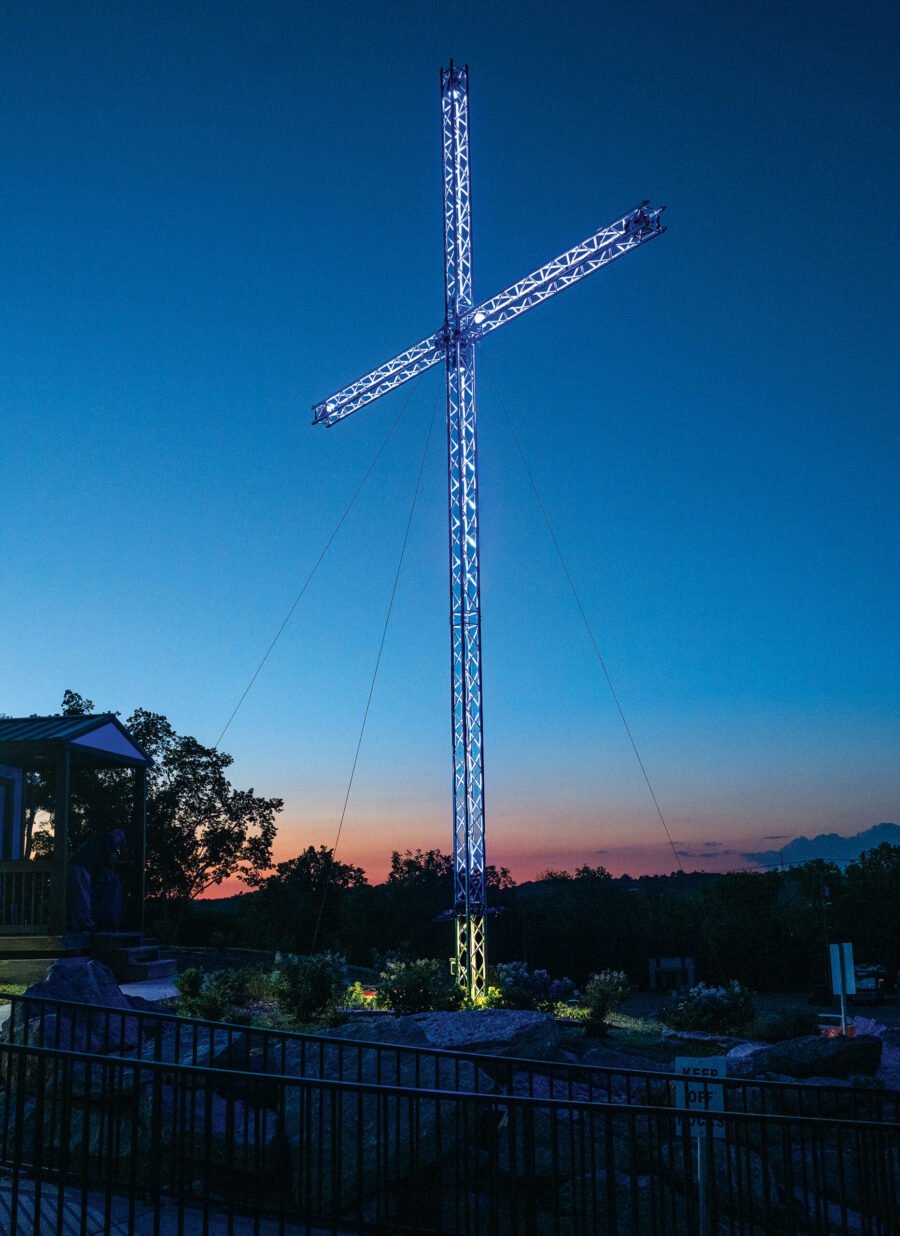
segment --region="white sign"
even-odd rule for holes
[[[852,995],[856,993],[855,971],[853,957],[853,948],[851,943],[830,944],[830,952],[833,992],[837,995]]]
[[[675,1072],[684,1076],[684,1081],[676,1082],[676,1100],[679,1106],[704,1112],[725,1112],[724,1085],[721,1080],[726,1076],[726,1061],[724,1056],[704,1057],[677,1057],[675,1061]],[[691,1136],[705,1137],[710,1131],[713,1137],[720,1138],[725,1137],[725,1124],[723,1120],[708,1120],[691,1118],[688,1123]],[[681,1120],[677,1125],[681,1132]]]

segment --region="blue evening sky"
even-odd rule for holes
[[[406,396],[401,391],[330,431],[310,427],[310,404],[438,326],[442,312],[439,69],[451,56],[470,65],[476,295],[484,298],[646,198],[668,205],[667,234],[489,338],[479,352],[488,856],[523,877],[546,866],[605,861],[615,870],[670,870],[672,857],[522,471],[501,406],[513,417],[676,843],[722,849],[721,866],[803,831],[853,832],[898,816],[898,562],[898,8],[886,3],[481,4],[10,0],[0,10],[2,193],[2,698],[7,714],[55,711],[67,686],[126,714],[138,705],[166,713],[178,729],[213,743]],[[380,875],[392,847],[450,845],[445,463],[440,370],[421,378],[396,434],[226,737],[237,783],[286,798],[278,855],[334,839],[425,435],[437,399],[437,420],[340,851]]]

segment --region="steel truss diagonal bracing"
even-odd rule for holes
[[[475,368],[475,344],[492,331],[664,232],[661,211],[645,202],[490,299],[474,305],[473,294],[469,143],[469,70],[451,64],[441,75],[445,298],[444,321],[440,329],[314,406],[314,424],[333,425],[437,364],[445,365],[448,465],[451,660],[452,780],[454,868],[455,970],[460,986],[475,1000],[486,991],[486,866],[482,710],[482,677]]]

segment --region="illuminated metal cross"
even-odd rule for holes
[[[659,208],[650,208],[646,202],[515,284],[479,305],[473,304],[468,120],[469,114],[468,68],[459,69],[452,64],[441,71],[445,282],[445,318],[438,331],[313,407],[315,423],[331,426],[438,363],[445,364],[448,443],[453,773],[454,914],[456,926],[456,975],[461,986],[473,998],[483,995],[486,987],[486,900],[479,552],[474,344],[493,330],[663,232]]]

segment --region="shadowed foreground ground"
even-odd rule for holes
[[[34,1182],[20,1181],[15,1210],[16,1226],[13,1225],[12,1181],[0,1176],[0,1234],[17,1233],[21,1236],[36,1232],[44,1233],[61,1232],[63,1236],[150,1236],[154,1231],[154,1211],[151,1205],[136,1208],[133,1223],[129,1216],[128,1202],[112,1197],[107,1220],[106,1199],[100,1192],[83,1197],[80,1189],[69,1188],[64,1195],[62,1222],[58,1228],[58,1199],[55,1185],[42,1184],[39,1202],[39,1212],[35,1223],[36,1193]],[[187,1236],[203,1232],[213,1236],[275,1236],[282,1232],[287,1236],[334,1236],[333,1229],[324,1230],[289,1224],[280,1229],[277,1221],[233,1216],[230,1228],[228,1214],[211,1211],[204,1229],[201,1208],[184,1208],[181,1228],[177,1206],[173,1203],[160,1205],[160,1232],[165,1235],[182,1231]]]

